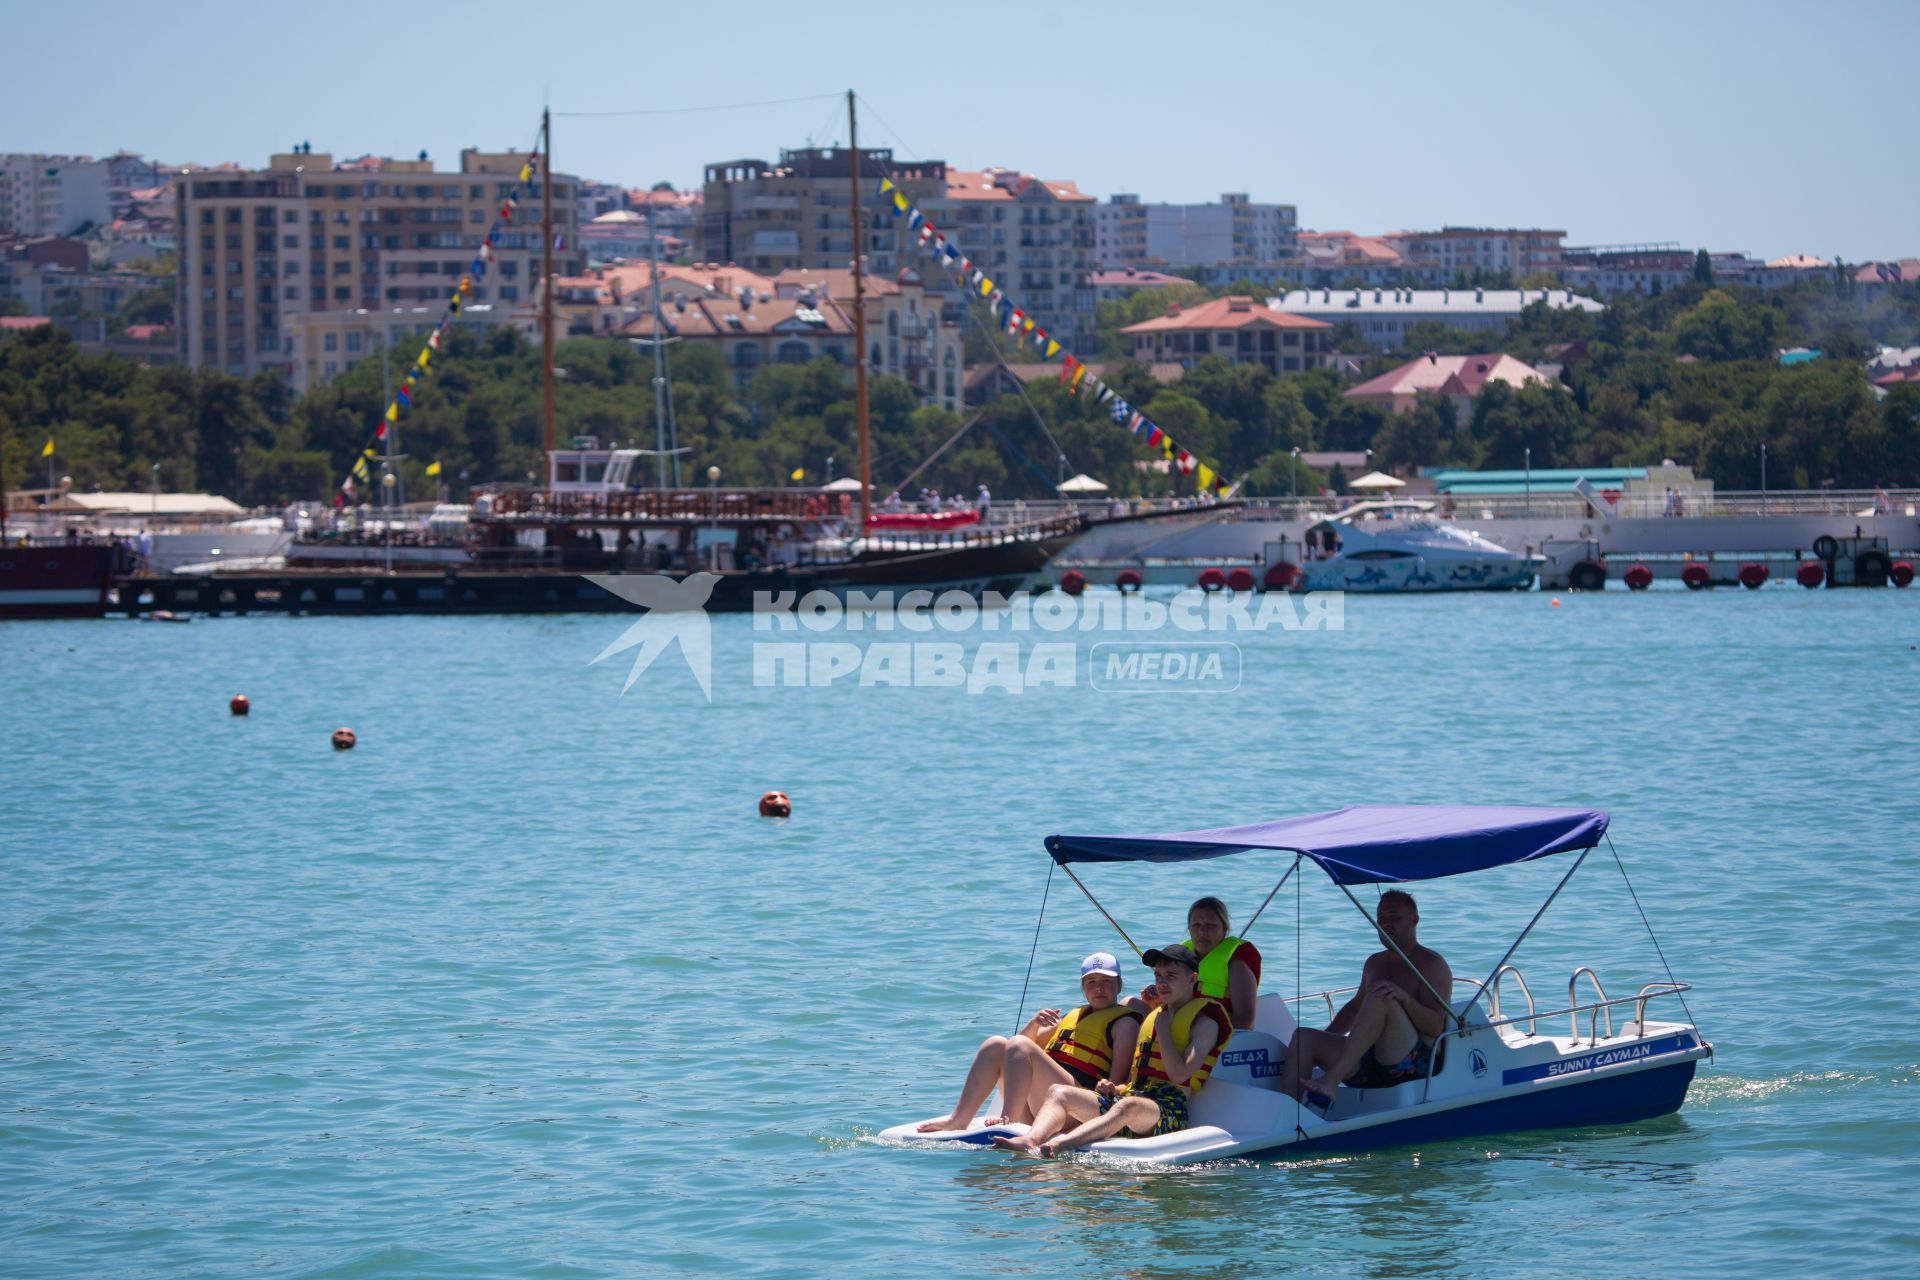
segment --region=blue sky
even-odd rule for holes
[[[444,167],[466,146],[513,149],[531,142],[543,100],[552,102],[560,169],[632,185],[699,182],[704,163],[845,138],[844,114],[828,98],[747,109],[591,118],[566,113],[698,107],[859,91],[865,102],[860,141],[969,168],[999,163],[1074,182],[1101,197],[1128,190],[1150,200],[1205,201],[1231,190],[1297,205],[1302,227],[1370,232],[1458,223],[1560,227],[1574,244],[1664,241],[1772,256],[1795,251],[1853,260],[1920,254],[1920,187],[1908,137],[1920,99],[1911,85],[1912,3],[1495,3],[1448,6],[1373,2],[1017,4],[812,3],[369,3],[346,0],[315,6],[213,0],[167,9],[110,1],[81,7],[0,0],[10,54],[0,89],[0,150],[105,154],[124,147],[173,161],[258,163],[301,139],[337,156],[429,153]]]

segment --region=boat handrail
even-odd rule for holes
[[[1588,977],[1596,993],[1602,1002],[1608,1002],[1595,1007],[1590,1015],[1588,1039],[1590,1043],[1598,1043],[1597,1029],[1601,1012],[1605,1012],[1608,1040],[1614,1036],[1610,1005],[1607,995],[1596,973],[1590,966],[1580,966],[1570,977],[1568,987],[1569,1007],[1577,1000],[1577,981],[1583,973]],[[1577,1014],[1570,1015],[1570,1034],[1575,1044],[1579,1044]]]
[[[1558,1010],[1551,1010],[1533,1015],[1519,1015],[1509,1018],[1493,1018],[1443,1032],[1440,1038],[1466,1035],[1489,1029],[1512,1026],[1529,1021],[1531,1016],[1544,1020],[1606,1008],[1640,1003],[1643,999],[1649,1001],[1693,989],[1691,984],[1677,982],[1652,984],[1666,989],[1605,1000]]]
[[[1670,995],[1690,988],[1689,984],[1668,981],[1648,983],[1642,986],[1636,997],[1635,1025],[1644,1033],[1645,1021],[1645,1008],[1648,1001],[1663,995]]]
[[[1488,1007],[1492,1020],[1500,1019],[1500,1005],[1499,994],[1503,978],[1509,973],[1516,979],[1526,1000],[1528,1011],[1528,1035],[1538,1034],[1535,1001],[1521,971],[1513,964],[1506,964],[1496,971],[1488,991]]]

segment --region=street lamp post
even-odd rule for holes
[[[1297,506],[1297,470],[1300,450],[1297,446],[1291,449],[1290,484],[1290,504]]]
[[[1766,508],[1767,480],[1767,464],[1768,446],[1763,442],[1760,446],[1760,486],[1763,500],[1762,507],[1763,515]]]
[[[1531,480],[1530,447],[1525,447],[1523,451],[1523,455],[1525,475],[1525,511],[1527,518],[1531,518]]]
[[[709,480],[711,516],[710,525],[715,538],[711,544],[710,554],[712,567],[717,571],[718,563],[717,519],[718,512],[717,497],[717,482],[722,470],[716,465],[710,465],[706,472]]]
[[[388,574],[392,574],[392,539],[393,497],[397,479],[389,465],[383,471],[381,480],[385,510],[384,531],[385,555],[385,567]]]

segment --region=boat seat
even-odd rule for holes
[[[1231,1034],[1204,1086],[1202,1092],[1216,1080],[1267,1090],[1279,1089],[1281,1068],[1284,1060],[1285,1045],[1274,1036],[1265,1032],[1251,1029],[1235,1031]]]

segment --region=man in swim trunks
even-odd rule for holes
[[[1435,1040],[1445,1029],[1449,1012],[1434,992],[1451,994],[1453,974],[1443,956],[1417,942],[1418,910],[1412,895],[1396,888],[1380,895],[1375,928],[1391,945],[1367,958],[1357,993],[1341,1008],[1325,1030],[1297,1028],[1287,1049],[1281,1089],[1299,1101],[1312,1092],[1325,1105],[1340,1082],[1356,1088],[1387,1087],[1426,1076]],[[1309,1089],[1315,1067],[1325,1071],[1317,1092]]]
[[[1081,989],[1087,1003],[1062,1015],[1061,1009],[1040,1009],[1017,1036],[991,1036],[978,1048],[955,1109],[948,1115],[916,1126],[923,1133],[966,1129],[995,1086],[999,1085],[1005,1114],[988,1123],[1030,1123],[1053,1085],[1072,1085],[1091,1089],[1102,1081],[1121,1082],[1127,1079],[1142,1015],[1117,1004],[1121,983],[1117,960],[1111,953],[1095,952],[1082,961]]]
[[[1189,1098],[1202,1087],[1232,1029],[1226,1010],[1217,1000],[1196,993],[1199,958],[1184,944],[1145,952],[1144,961],[1153,967],[1158,1004],[1141,1029],[1128,1083],[1120,1087],[1105,1079],[1092,1090],[1065,1085],[1054,1085],[1026,1135],[1016,1138],[994,1137],[995,1146],[1028,1154],[1049,1156],[1113,1137],[1147,1137],[1176,1131],[1187,1126]]]

